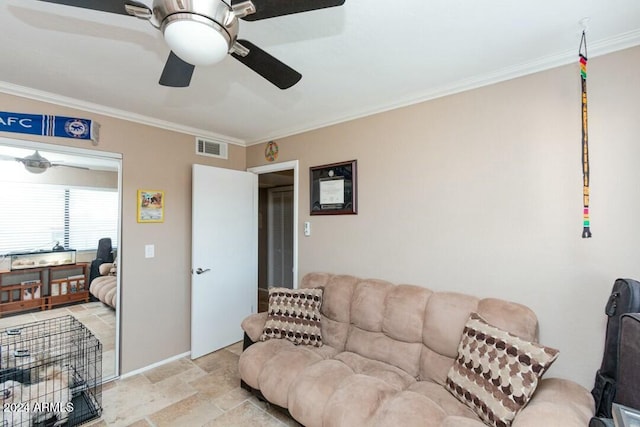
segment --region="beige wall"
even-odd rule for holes
[[[640,206],[640,167],[639,121],[640,77],[640,47],[589,60],[589,97],[592,179],[592,240],[581,240],[581,186],[579,84],[577,67],[573,65],[280,140],[280,161],[300,159],[299,274],[317,270],[348,273],[486,296],[498,296],[525,303],[539,313],[541,342],[561,349],[561,355],[549,375],[573,378],[589,388],[601,356],[605,321],[602,308],[617,276],[640,277],[637,244],[640,234],[636,219]],[[3,111],[81,116],[98,120],[102,124],[99,150],[123,153],[123,235],[121,252],[123,289],[122,372],[126,373],[190,350],[190,190],[191,164],[200,163],[237,169],[265,164],[263,145],[247,149],[230,145],[230,160],[222,161],[195,156],[191,136],[6,95],[0,94]],[[308,166],[358,158],[359,215],[355,216],[308,216]],[[167,203],[165,224],[137,224],[135,220],[135,196],[138,188],[165,190]],[[87,142],[49,138],[30,138],[37,141],[92,148]],[[156,244],[156,258],[144,259],[144,244]],[[302,222],[312,221],[313,236],[302,237]],[[5,137],[23,139],[31,137],[1,133]]]
[[[300,160],[299,274],[318,270],[381,278],[446,290],[501,297],[530,305],[539,316],[541,341],[562,351],[549,376],[569,377],[590,388],[602,353],[605,322],[603,308],[616,276],[640,277],[640,263],[638,213],[640,209],[640,142],[640,73],[640,47],[589,60],[589,115],[592,176],[592,239],[582,239],[581,131],[579,70],[575,64],[495,85],[279,140],[279,161]],[[355,216],[309,216],[308,167],[353,159],[358,159],[359,214]],[[247,150],[248,167],[264,164],[264,145],[256,145]],[[303,237],[302,222],[312,221],[312,236]]]
[[[122,241],[120,251],[122,282],[122,373],[126,373],[190,350],[190,275],[191,235],[191,165],[196,163],[236,169],[245,169],[245,147],[229,146],[229,160],[225,161],[195,155],[193,136],[173,132],[112,118],[12,96],[0,94],[2,110],[26,113],[74,116],[97,120],[101,125],[99,146],[93,147],[90,143],[65,139],[37,137],[0,132],[0,136],[121,153],[123,158],[123,200]],[[165,222],[160,224],[137,224],[136,219],[136,189],[164,189],[166,199]],[[155,244],[155,259],[145,259],[144,244]]]

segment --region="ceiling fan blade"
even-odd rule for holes
[[[325,8],[344,5],[345,0],[251,0],[256,9],[255,13],[246,16],[241,19],[248,21],[253,21],[291,14],[305,12]],[[243,2],[247,0],[232,0],[232,6]]]
[[[190,83],[195,66],[184,61],[175,54],[171,52],[168,58],[159,81],[160,85],[171,87],[188,87]]]
[[[149,9],[146,5],[134,0],[38,0],[40,1],[82,8],[111,13],[120,14],[130,16],[125,7],[126,4],[142,8]]]
[[[86,167],[71,165],[57,163],[53,163],[52,162],[51,167],[65,167],[78,169],[85,170],[90,170],[90,168]]]
[[[237,40],[236,45],[241,45],[239,50],[235,45],[230,54],[236,59],[257,73],[276,86],[281,89],[286,89],[296,84],[302,77],[302,75],[266,52],[256,46],[247,40]],[[236,52],[243,49],[246,55]]]

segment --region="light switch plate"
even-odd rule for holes
[[[145,246],[145,258],[154,258],[155,254],[155,246],[152,244],[148,244],[146,245]]]

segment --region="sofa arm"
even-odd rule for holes
[[[266,312],[252,314],[244,319],[241,324],[242,328],[248,336],[253,342],[258,342],[263,332],[264,326],[266,322],[268,313]]]
[[[111,270],[114,266],[114,263],[105,262],[101,264],[100,264],[98,268],[101,276],[106,276],[110,274]]]
[[[528,404],[515,418],[512,427],[533,427],[546,426],[583,427],[587,426],[595,411],[594,401],[590,392],[583,387],[569,380],[556,378],[550,378],[542,380]]]

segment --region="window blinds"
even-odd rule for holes
[[[6,183],[0,187],[0,254],[22,251],[49,250],[58,242],[66,248],[80,250],[96,249],[98,240],[103,237],[110,237],[115,248],[117,244],[118,208],[118,193],[114,190],[83,189],[51,185],[19,183]]]

